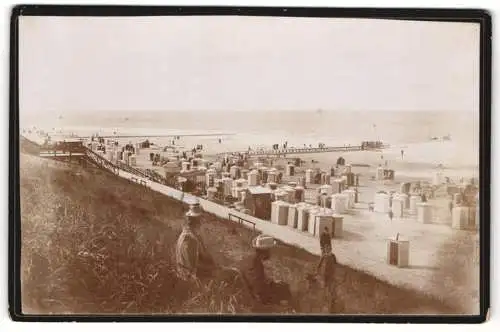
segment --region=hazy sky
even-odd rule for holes
[[[470,23],[450,23],[339,19],[221,17],[54,18],[46,17],[20,17],[20,110],[23,115],[50,111],[58,114],[86,110],[197,110],[314,109],[353,110],[428,110],[479,111],[479,25]]]

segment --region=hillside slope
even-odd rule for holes
[[[178,280],[173,272],[175,238],[180,232],[186,207],[172,199],[140,186],[95,169],[84,169],[22,154],[20,159],[22,244],[22,262],[21,267],[23,307],[25,313],[234,313],[264,312],[262,308],[256,309],[246,296],[237,293],[224,285],[210,285],[206,289],[198,290]],[[340,285],[339,313],[360,314],[433,313],[456,313],[458,309],[422,294],[392,286],[367,274],[341,265],[337,280]],[[274,277],[289,282],[300,301],[302,313],[323,313],[320,289],[307,290],[304,278],[306,273],[313,270],[318,258],[299,249],[284,244],[274,250],[268,270]],[[249,244],[255,233],[241,226],[206,214],[202,233],[208,247],[220,264],[232,265],[250,253]],[[283,308],[265,308],[270,313],[288,312]]]

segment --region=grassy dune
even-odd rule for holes
[[[84,169],[21,154],[21,192],[22,258],[21,266],[23,307],[24,313],[273,313],[287,313],[287,307],[259,308],[253,305],[248,296],[225,284],[213,283],[202,289],[197,289],[177,279],[173,271],[175,241],[181,230],[182,220],[186,207],[176,201],[150,190],[96,169]],[[456,308],[422,294],[392,286],[367,274],[341,265],[336,279],[339,286],[339,314],[456,313]],[[321,298],[321,292],[318,288],[306,289],[305,274],[313,270],[318,258],[302,250],[281,244],[274,252],[267,269],[274,277],[289,282],[300,302],[301,312],[316,314],[325,312]],[[249,244],[255,233],[241,226],[206,214],[202,233],[208,247],[220,264],[232,265],[250,253]]]

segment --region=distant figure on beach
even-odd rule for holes
[[[390,209],[388,213],[389,219],[391,222],[392,222],[394,214],[393,213],[392,208],[391,211]]]
[[[375,203],[372,202],[368,203],[368,210],[371,212],[375,211],[374,210],[374,204]]]
[[[201,223],[201,215],[197,212],[190,209],[185,216],[185,223],[182,231],[178,239],[176,247],[176,253],[177,273],[179,277],[184,280],[197,280],[210,277],[215,268],[215,262],[205,247],[199,235]]]
[[[220,145],[221,142],[221,139],[219,137],[218,141]]]
[[[404,157],[404,151],[402,148],[401,153],[401,158],[403,161]]]
[[[454,205],[453,200],[454,199],[451,199],[448,204],[450,213],[451,216],[452,214]]]

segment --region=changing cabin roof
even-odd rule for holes
[[[270,188],[258,186],[251,186],[247,188],[252,195],[267,194],[272,194],[272,190]]]

